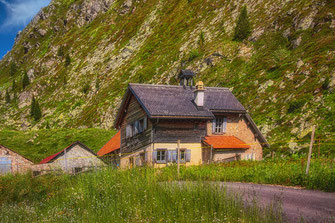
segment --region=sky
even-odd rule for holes
[[[24,28],[39,11],[43,7],[47,6],[50,2],[50,0],[0,0],[0,59],[9,51],[10,51],[14,43],[15,38],[18,32]]]

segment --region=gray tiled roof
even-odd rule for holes
[[[211,110],[219,110],[246,113],[245,109],[227,88],[219,88],[205,87],[205,101],[203,109],[199,109],[193,102],[194,97],[193,92],[195,88],[173,85],[159,85],[137,84],[129,84],[130,89],[146,111],[151,117],[160,116],[172,116],[195,117],[213,118],[213,114]]]

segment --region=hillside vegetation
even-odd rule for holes
[[[331,0],[296,0],[292,1],[276,0],[270,1],[232,0],[222,1],[200,0],[141,0],[137,1],[127,0],[53,0],[48,7],[44,8],[18,36],[12,50],[0,62],[0,128],[21,130],[50,128],[68,128],[89,127],[111,129],[123,93],[130,82],[144,83],[177,84],[178,70],[182,68],[193,69],[197,74],[196,80],[202,80],[206,86],[229,87],[250,113],[261,130],[267,137],[273,149],[291,152],[302,151],[308,144],[308,131],[313,123],[318,125],[317,136],[322,139],[321,149],[324,154],[333,154],[333,148],[331,144],[335,130],[335,49],[335,2]],[[239,23],[249,25],[250,30],[246,32],[246,38],[236,38],[235,25],[245,5],[248,22]],[[42,114],[40,119],[32,118],[30,114],[32,96],[38,101]],[[29,79],[28,83],[25,77],[25,71]]]

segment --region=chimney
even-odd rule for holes
[[[203,107],[204,105],[204,91],[205,91],[203,82],[201,81],[200,81],[196,83],[196,87],[195,87],[196,89],[194,91],[194,101],[198,108],[199,107]]]

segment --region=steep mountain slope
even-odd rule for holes
[[[121,97],[129,82],[175,84],[179,68],[188,68],[196,71],[198,80],[202,80],[208,86],[221,86],[230,87],[236,96],[249,111],[274,148],[289,148],[291,152],[304,147],[308,140],[305,135],[312,124],[318,124],[317,136],[323,139],[331,140],[335,131],[335,62],[335,2],[331,0],[298,0],[294,1],[276,0],[232,0],[222,1],[200,0],[70,0],[53,0],[48,7],[44,8],[18,36],[12,51],[0,61],[0,128],[39,129],[48,125],[52,128],[67,127],[88,127],[111,128]],[[235,23],[241,9],[246,4],[253,32],[247,41],[237,42],[232,40]],[[30,117],[30,105],[33,94],[39,102],[44,116],[40,121],[33,121]],[[24,71],[28,73],[31,83],[24,89],[20,88]],[[326,143],[322,145],[325,152],[331,151],[332,146]],[[6,90],[11,98],[11,102],[6,104]]]

